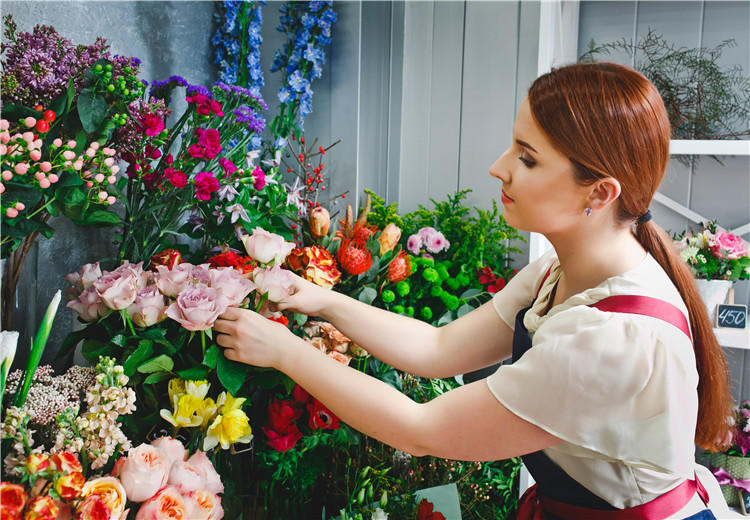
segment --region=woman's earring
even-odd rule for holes
[[[589,207],[588,206],[585,210],[586,216],[590,216],[592,212],[592,209]]]

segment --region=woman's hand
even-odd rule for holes
[[[279,368],[284,355],[298,338],[281,324],[268,319],[250,310],[230,306],[215,322],[213,330],[219,333],[216,337],[216,343],[220,346],[225,348],[224,354],[227,359],[255,366]]]
[[[269,308],[273,311],[283,311],[287,310],[310,316],[320,316],[323,311],[329,304],[334,296],[338,294],[329,289],[326,289],[306,280],[295,274],[291,273],[293,278],[293,283],[290,292],[291,294],[285,301],[277,303],[269,303]]]

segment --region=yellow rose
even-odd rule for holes
[[[127,499],[125,491],[122,485],[118,479],[114,477],[101,477],[90,480],[83,486],[82,495],[84,498],[92,495],[98,496],[104,503],[110,512],[110,520],[120,520],[123,516],[124,511]]]
[[[204,452],[213,448],[220,443],[223,449],[228,449],[233,443],[248,443],[253,439],[252,430],[249,424],[249,419],[243,410],[235,409],[216,417],[216,418],[207,431],[203,446]]]

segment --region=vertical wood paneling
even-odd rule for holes
[[[500,184],[489,177],[488,168],[509,145],[512,135],[512,127],[515,116],[516,67],[518,48],[518,26],[519,6],[518,2],[467,2],[464,54],[464,80],[462,100],[460,169],[459,188],[473,190],[466,202],[471,205],[489,207],[491,199],[500,199]]]
[[[402,132],[402,111],[404,60],[404,40],[405,36],[404,25],[405,2],[401,0],[396,0],[391,3],[391,28],[389,36],[390,42],[390,81],[389,86],[388,131],[387,180],[385,198],[388,203],[397,202],[399,198],[400,188],[400,167]]]
[[[427,162],[427,197],[442,199],[457,189],[459,173],[459,152],[461,121],[461,99],[463,63],[464,18],[465,2],[448,1],[436,3],[433,14],[434,22],[431,66],[430,113],[429,146]]]
[[[588,51],[591,40],[598,44],[614,41],[624,38],[628,40],[632,40],[637,7],[637,3],[633,1],[584,1],[580,4],[578,54],[579,56]],[[614,52],[606,57],[606,61],[630,64],[630,59],[626,52]]]
[[[403,92],[402,97],[400,166],[399,191],[399,207],[405,211],[410,211],[427,200],[428,172],[426,166],[429,160],[430,108],[432,81],[433,24],[435,4],[431,2],[406,2],[404,12]]]

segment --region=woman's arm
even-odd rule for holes
[[[297,277],[295,284],[295,293],[285,302],[277,305],[278,309],[291,310],[321,317],[330,322],[345,335],[377,358],[396,368],[419,376],[433,378],[449,377],[473,371],[504,360],[511,355],[513,331],[498,315],[490,302],[443,327],[436,327],[412,318],[382,310],[331,290],[323,289]]]
[[[513,414],[495,399],[485,381],[479,381],[451,391],[425,404],[418,404],[383,382],[337,362],[294,335],[281,325],[270,321],[251,311],[231,308],[216,322],[217,343],[226,348],[225,355],[229,359],[259,366],[273,366],[289,376],[325,405],[342,420],[356,429],[385,443],[415,455],[431,455],[459,460],[497,460],[535,451],[559,443],[559,439]]]

